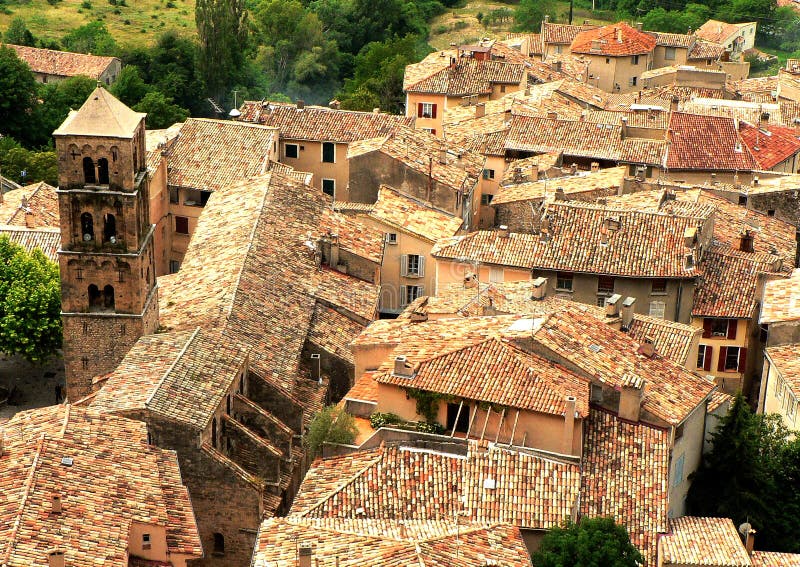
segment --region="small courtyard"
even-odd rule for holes
[[[56,385],[60,384],[63,388],[65,379],[63,358],[55,355],[47,364],[41,365],[31,364],[22,357],[17,355],[12,356],[0,354],[0,422],[7,420],[20,411],[52,405],[56,402]]]

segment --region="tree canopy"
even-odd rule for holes
[[[534,567],[637,567],[644,562],[640,553],[632,544],[625,528],[615,523],[613,518],[598,517],[600,518],[585,518],[576,523],[569,522],[564,526],[551,529],[542,539],[540,548],[532,557]]]
[[[305,438],[309,453],[312,458],[321,454],[323,443],[331,443],[350,444],[355,440],[357,433],[354,417],[338,407],[333,405],[325,408],[315,415],[310,424],[308,433]]]
[[[27,64],[21,61],[14,50],[4,45],[0,45],[0,134],[10,136],[22,141],[30,141],[30,117],[35,107],[37,100],[37,87],[33,74]]]

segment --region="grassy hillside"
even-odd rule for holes
[[[103,21],[118,44],[131,46],[151,44],[160,32],[174,28],[182,33],[195,34],[194,12],[195,0],[125,0],[127,6],[113,5],[107,0],[60,0],[53,6],[45,0],[29,0],[22,3],[10,3],[5,6],[6,10],[0,14],[0,31],[4,31],[14,17],[18,16],[23,18],[33,34],[38,37],[58,40],[71,30],[95,20]],[[117,3],[122,0],[111,0]]]

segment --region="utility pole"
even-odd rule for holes
[[[572,25],[573,21],[573,6],[574,0],[570,0],[569,17],[569,24]],[[593,1],[593,10],[594,8],[594,0]]]

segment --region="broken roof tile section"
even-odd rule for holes
[[[103,56],[38,48],[11,44],[3,44],[15,51],[18,57],[26,63],[34,73],[38,73],[60,77],[72,77],[83,75],[98,81],[103,74],[115,61],[120,61],[115,57]]]
[[[501,522],[528,529],[548,529],[574,517],[580,485],[580,466],[575,462],[557,460],[522,451],[507,450],[496,446],[484,450],[471,441],[464,452],[448,453],[393,445],[340,457],[317,461],[308,472],[292,507],[291,515],[312,518],[346,518],[414,520],[451,520],[457,513],[467,521],[490,523]],[[496,483],[485,483],[490,478]]]
[[[182,483],[176,454],[147,444],[146,423],[115,416],[103,415],[92,409],[67,405],[20,412],[3,425],[5,438],[4,455],[0,463],[0,564],[15,567],[48,564],[47,550],[63,551],[66,565],[78,567],[89,567],[101,564],[127,565],[131,524],[137,522],[166,528],[167,553],[198,558],[203,554],[188,492]],[[53,493],[61,496],[62,508],[60,515],[51,513]]]
[[[397,125],[413,126],[413,118],[377,112],[363,112],[334,109],[325,107],[305,105],[301,108],[294,104],[254,101],[246,101],[240,109],[241,113],[239,120],[251,122],[279,129],[281,139],[344,143],[387,135]]]
[[[277,129],[255,124],[225,120],[190,118],[185,123],[166,153],[168,166],[168,185],[174,187],[185,187],[208,191],[216,191],[228,185],[266,173],[277,137]]]
[[[656,39],[652,34],[640,31],[623,22],[583,31],[575,36],[570,48],[572,53],[607,56],[630,56],[644,54],[652,52],[656,45]]]
[[[417,567],[473,567],[477,565],[493,565],[499,567],[530,567],[531,559],[517,527],[501,524],[485,524],[463,520],[457,525],[449,518],[440,520],[326,519],[289,517],[265,519],[260,527],[252,565],[294,565],[297,555],[297,541],[310,545],[312,557],[332,559],[341,567],[359,567],[366,565],[377,567],[396,567],[413,565]]]
[[[603,410],[592,408],[585,428],[584,443],[586,448],[582,482],[580,513],[589,517],[610,516],[627,528],[632,543],[642,552],[647,565],[656,566],[657,537],[668,530],[668,481],[670,457],[670,431],[639,423],[635,424],[622,421],[612,414]]]
[[[670,531],[659,539],[660,558],[665,565],[703,565],[717,567],[750,567],[752,563],[732,520],[728,518],[686,516],[670,519]]]

